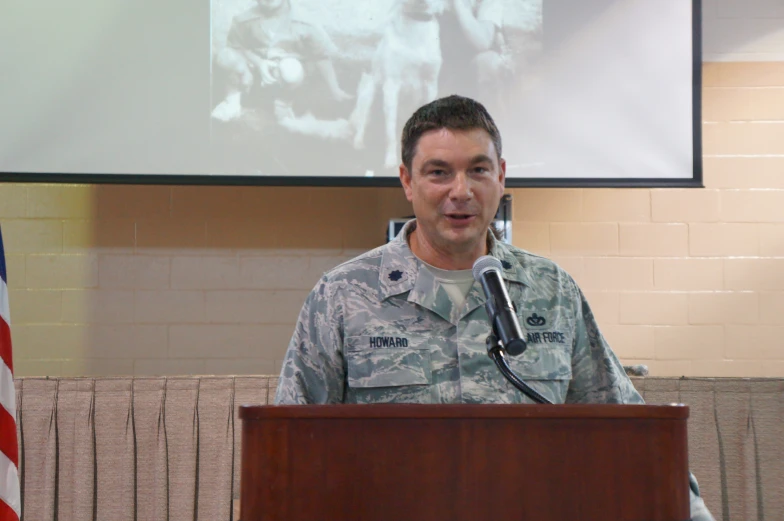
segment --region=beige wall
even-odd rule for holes
[[[387,219],[411,213],[399,189],[28,185],[0,185],[0,216],[7,252],[16,375],[203,374],[277,373],[303,298],[322,272],[359,252],[382,243]],[[607,337],[623,361],[649,364],[653,375],[784,376],[784,63],[709,63],[704,66],[704,115],[705,189],[515,189],[514,194],[514,244],[553,258],[573,274],[588,295]]]
[[[0,218],[7,255],[15,371],[16,376],[45,375],[276,374],[297,314],[306,295],[324,271],[357,254],[383,242],[388,215],[408,215],[410,210],[399,189],[357,189],[234,187],[22,185],[0,185]]]

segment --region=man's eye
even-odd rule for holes
[[[484,174],[489,172],[489,169],[483,166],[478,166],[473,169],[474,172],[478,174]]]
[[[444,176],[448,173],[444,170],[436,169],[438,170],[431,170],[430,173],[431,175],[439,177],[442,176]]]

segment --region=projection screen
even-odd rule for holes
[[[508,186],[701,186],[699,0],[369,0],[79,0],[68,2],[41,0],[34,2],[8,2],[2,7],[0,45],[4,74],[0,87],[3,109],[0,124],[0,178],[7,181],[378,186],[398,184],[399,142],[403,123],[417,107],[434,98],[456,93],[480,100],[495,118],[503,137]]]

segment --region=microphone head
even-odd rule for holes
[[[472,269],[472,273],[475,280],[479,281],[483,273],[488,270],[494,269],[500,272],[504,271],[502,264],[498,259],[488,255],[485,255],[476,260]]]

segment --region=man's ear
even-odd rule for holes
[[[401,183],[403,186],[406,197],[409,202],[412,202],[412,189],[411,185],[412,181],[412,174],[404,164],[399,165],[399,175]]]
[[[502,158],[499,162],[499,166],[500,184],[505,187],[506,164],[506,160]]]

